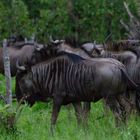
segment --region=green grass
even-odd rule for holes
[[[132,115],[126,127],[116,128],[115,125],[113,116],[111,112],[104,112],[103,105],[101,101],[100,102],[94,103],[93,102],[92,107],[88,124],[88,127],[84,129],[82,126],[78,126],[76,122],[76,118],[75,117],[73,108],[69,109],[71,110],[69,113],[68,107],[67,109],[64,105],[61,110],[58,119],[56,127],[54,136],[51,136],[50,129],[50,125],[51,111],[52,113],[51,107],[52,107],[51,103],[47,104],[41,103],[36,103],[31,109],[28,105],[23,105],[23,109],[20,117],[16,125],[17,131],[14,133],[6,131],[3,127],[0,127],[0,140],[139,140],[140,138],[140,118],[133,116]],[[1,88],[0,86],[0,92],[5,92],[4,81]],[[12,104],[15,108],[16,102]],[[13,92],[14,90],[14,83],[13,85]],[[1,80],[3,80],[2,77]]]

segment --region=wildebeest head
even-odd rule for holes
[[[50,43],[49,43],[46,45],[39,45],[35,46],[34,52],[33,53],[31,57],[31,65],[37,64],[38,63],[49,59],[53,57],[56,57],[58,53],[57,50],[58,52],[58,47],[62,42],[63,44],[63,40],[56,40],[54,41],[51,37],[50,39]]]
[[[87,59],[91,58],[90,57],[87,51],[79,47],[78,48],[75,46],[76,45],[72,43],[67,40],[55,40],[55,41],[51,39],[50,41],[52,45],[52,49],[55,50],[55,54],[59,55],[65,53],[69,53],[78,55],[83,58]]]
[[[44,56],[47,56],[46,52],[45,54],[44,51],[47,47],[46,45],[34,45],[34,50],[31,56],[31,62],[30,60],[31,65],[33,65],[40,62],[41,58],[42,60]]]
[[[81,48],[87,52],[91,57],[93,52],[94,53],[96,54],[97,52],[98,56],[101,52],[102,54],[103,49],[104,51],[105,45],[103,44],[96,44],[95,40],[92,44],[92,42],[82,44],[81,47]]]
[[[32,95],[33,91],[34,85],[31,79],[32,77],[30,70],[28,70],[23,66],[19,66],[18,61],[17,62],[17,68],[18,70],[16,76],[16,83],[15,90],[17,101],[23,103],[21,102],[26,101],[31,105],[32,105],[36,102],[35,101],[33,97],[33,93]]]
[[[75,44],[70,44],[72,43],[66,40],[56,40],[54,41],[51,37],[50,42],[52,43],[52,47],[51,47],[54,51],[55,49],[56,54],[60,54],[64,52],[68,53],[72,53],[80,56],[81,57],[88,59],[90,59],[92,56],[92,54],[95,50],[95,53],[98,53],[98,56],[102,50],[103,52],[103,47],[105,46],[101,44],[91,43],[92,42],[82,44],[82,45],[77,48],[74,46],[73,45]]]
[[[97,51],[99,54],[103,49],[103,45],[97,45],[94,43],[90,43],[90,46],[88,43],[88,45],[86,44],[78,48],[77,49],[74,45],[73,47],[74,44],[72,44],[66,40],[53,40],[51,36],[50,39],[50,43],[49,43],[43,47],[37,47],[34,52],[32,56],[31,62],[33,63],[31,64],[35,64],[40,62],[43,61],[47,60],[53,57],[55,57],[66,52],[67,53],[72,53],[80,56],[84,58],[89,59],[91,56],[93,52],[93,51]],[[89,47],[90,49],[90,50],[89,52]],[[92,48],[90,48],[91,47],[92,45]]]
[[[35,48],[31,57],[31,62],[30,60],[31,65],[33,65],[43,61],[47,60],[52,57],[53,57],[53,52],[55,52],[51,50],[53,50],[50,45],[44,45],[42,46],[35,46]]]

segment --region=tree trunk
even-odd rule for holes
[[[10,67],[10,63],[9,54],[7,46],[7,41],[6,38],[3,42],[3,54],[4,68],[5,73],[6,85],[6,103],[10,105],[12,105],[12,99],[11,84],[11,78]]]

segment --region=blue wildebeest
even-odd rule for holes
[[[136,84],[140,85],[140,71],[139,73],[140,65],[140,58],[139,60],[140,55],[139,50],[140,48],[136,45],[134,45],[135,41],[129,42],[131,41],[124,41],[126,42],[113,43],[112,42],[113,46],[102,45],[102,44],[89,43],[85,45],[81,46],[82,50],[78,48],[72,48],[67,45],[55,45],[59,47],[57,48],[59,51],[60,53],[61,51],[73,53],[81,56],[85,58],[97,57],[110,58],[116,59],[123,63],[126,67],[127,71],[129,75],[133,80]],[[140,103],[138,102],[137,101],[135,105],[135,98],[140,98],[139,95],[140,94],[133,94],[131,90],[129,90],[126,97],[124,97],[125,99],[126,100],[130,99],[129,100],[130,105],[127,105],[127,109],[129,113],[135,109],[136,109],[136,105],[139,106]],[[87,103],[86,108],[83,110],[88,110],[89,112],[89,103]],[[107,51],[104,49],[115,50],[115,52]],[[116,52],[116,50],[119,51],[119,50],[122,52]],[[86,54],[86,53],[89,55],[88,57]],[[53,43],[56,43],[54,40]],[[125,103],[126,101],[122,101]],[[136,43],[138,43],[137,41]],[[124,50],[126,51],[123,51]]]
[[[130,79],[123,64],[122,64],[116,60],[110,59],[102,59],[104,58],[96,59],[85,59],[75,54],[64,52],[56,57],[56,53],[55,55],[50,54],[52,58],[47,61],[42,62],[35,65],[30,68],[26,67],[28,68],[18,66],[19,70],[16,76],[16,91],[18,100],[19,100],[26,95],[26,101],[33,104],[34,102],[39,100],[46,102],[48,98],[53,98],[53,110],[51,120],[51,128],[56,122],[61,106],[62,105],[84,101],[85,102],[91,102],[91,101],[95,102],[103,98],[114,113],[117,120],[121,118],[125,119],[125,107],[119,104],[121,94],[126,93],[127,87],[131,88],[135,90],[137,89],[137,85]],[[64,43],[60,42],[56,45],[61,45]],[[53,48],[55,52],[58,50]],[[40,55],[41,58],[44,55]],[[52,45],[51,48],[52,50]],[[59,47],[54,47],[57,48]],[[51,52],[47,53],[48,54]],[[38,57],[34,58],[35,59]]]
[[[113,43],[113,45],[108,47],[107,45],[106,48],[98,49],[95,45],[93,49],[94,50],[92,54],[92,57],[105,58],[113,58],[118,60],[123,63],[126,67],[126,69],[129,75],[134,82],[140,87],[140,70],[139,72],[140,66],[140,47],[138,46],[134,46],[136,45],[129,44],[129,42],[123,43],[121,41],[121,44],[115,44],[115,47]],[[130,96],[132,99],[133,105],[135,101],[134,102],[135,98],[136,98],[140,98],[139,94],[136,94],[136,97],[135,96],[135,94],[131,93],[133,94],[130,94]],[[139,102],[136,102],[137,104],[133,106],[140,106],[140,104]]]
[[[17,41],[19,42],[8,43],[8,49],[10,61],[10,64],[11,76],[15,76],[17,71],[16,64],[17,59],[18,59],[20,64],[24,64],[28,63],[28,60],[30,60],[30,56],[31,57],[35,47],[35,45],[42,47],[44,45],[40,44],[36,44],[32,42],[26,42],[26,43],[23,41]],[[4,74],[4,70],[3,57],[3,50],[4,49],[0,48],[0,73]]]
[[[92,55],[91,50],[95,51],[94,50],[95,45],[93,42],[92,46],[90,42],[89,44],[88,42],[88,45],[90,44],[90,46],[88,46],[87,45],[86,43],[86,45],[84,49],[77,48],[73,47],[70,46],[75,45],[70,42],[68,40],[67,42],[65,41],[67,43],[64,43],[64,40],[55,40],[55,41],[51,39],[51,43],[55,45],[52,45],[52,47],[46,47],[39,49],[37,48],[33,54],[35,55],[32,58],[32,62],[40,62],[40,60],[43,61],[47,59],[48,59],[49,53],[50,55],[52,50],[56,53],[55,51],[57,51],[57,53],[64,52],[72,53],[80,56],[85,59],[92,59],[89,55],[90,52]],[[90,105],[90,103],[84,103],[84,105],[83,114],[81,114],[85,117],[83,117],[85,121],[85,123],[89,115]],[[110,60],[115,64],[119,65],[121,64],[117,61],[113,59]],[[99,51],[102,50],[102,45],[96,45],[96,48],[100,49],[99,50]],[[132,109],[132,104],[130,105],[128,105],[128,111],[129,113]],[[88,50],[86,51],[85,51],[86,47],[87,47],[91,47],[93,48]],[[111,61],[108,59],[106,59],[106,61]],[[125,100],[127,99],[126,97]],[[88,51],[88,53],[86,52]],[[123,102],[125,102],[124,100]]]

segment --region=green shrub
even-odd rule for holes
[[[87,40],[91,41],[96,40],[102,43],[110,33],[112,34],[111,39],[114,40],[127,37],[125,31],[122,27],[120,23],[120,19],[124,19],[126,23],[129,18],[124,8],[123,1],[113,0],[86,0],[88,1],[80,0],[75,1],[73,0],[68,1],[64,0],[57,1],[59,0],[34,0],[30,1],[26,0],[0,0],[0,32],[1,34],[0,39],[7,37],[12,34],[21,34],[24,36],[30,37],[33,33],[37,36],[38,40],[43,42],[47,42],[50,35],[54,35],[57,38],[63,38],[67,36],[76,38],[81,41],[87,41]],[[139,4],[138,0],[132,1],[134,0],[126,0],[131,10],[134,15],[138,16],[139,10]]]
[[[21,112],[21,108],[19,105],[16,109],[15,106],[11,106],[7,104],[5,105],[1,105],[0,103],[0,127],[3,128],[4,128],[8,131],[6,132],[11,132],[12,130],[12,132],[16,130],[16,125],[17,121],[19,118]]]

